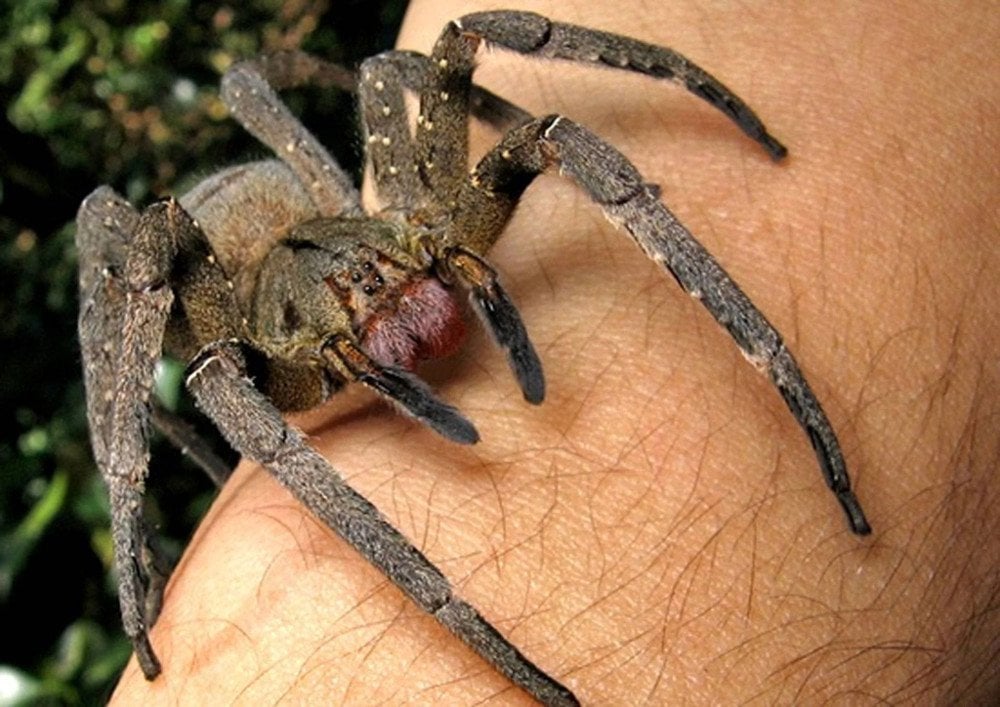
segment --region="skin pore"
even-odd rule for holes
[[[449,444],[353,387],[319,410],[293,418],[329,460],[449,576],[456,588],[532,659],[592,704],[763,703],[986,701],[1000,692],[1000,524],[994,471],[1000,458],[997,353],[999,284],[997,176],[1000,21],[986,4],[885,3],[811,8],[800,3],[640,3],[627,0],[613,4],[522,2],[516,8],[668,45],[686,54],[740,94],[791,152],[778,166],[719,113],[672,85],[588,67],[534,62],[500,51],[481,51],[477,81],[537,114],[563,112],[621,149],[781,331],[837,429],[859,497],[875,530],[869,539],[853,537],[819,474],[811,447],[769,382],[745,362],[726,334],[568,182],[553,174],[538,178],[491,257],[518,305],[545,366],[549,397],[538,409],[523,402],[501,353],[474,324],[462,353],[424,369],[435,390],[474,421],[484,440],[471,449]],[[176,570],[151,638],[165,672],[150,684],[132,662],[114,697],[127,703],[241,702],[512,704],[530,703],[308,514],[260,468],[245,462],[223,490]],[[411,6],[399,46],[427,52],[446,20],[494,3],[416,1]],[[481,155],[497,136],[475,127],[472,155]]]

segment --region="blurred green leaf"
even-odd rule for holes
[[[155,375],[155,391],[158,399],[170,411],[177,411],[181,395],[183,390],[185,366],[176,360],[164,358],[157,365]]]
[[[12,533],[5,534],[0,540],[0,600],[6,599],[22,565],[35,546],[38,540],[60,511],[65,503],[68,489],[68,475],[64,472],[58,472],[30,512],[15,529]]]

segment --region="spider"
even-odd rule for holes
[[[526,401],[538,405],[546,393],[541,364],[515,306],[486,257],[532,179],[552,166],[575,182],[648,256],[660,264],[727,329],[747,358],[769,376],[814,446],[823,476],[858,536],[871,531],[850,483],[835,432],[779,334],[713,258],[659,200],[659,194],[615,148],[560,114],[538,118],[473,83],[474,55],[482,42],[523,54],[600,65],[676,82],[720,110],[778,161],[787,151],[740,98],[701,68],[670,49],[524,12],[495,11],[467,15],[446,25],[430,55],[393,50],[364,61],[357,74],[297,50],[236,63],[222,78],[221,96],[238,122],[280,157],[222,169],[182,195],[137,210],[108,187],[99,187],[82,203],[77,220],[81,297],[79,325],[93,452],[109,490],[122,619],[144,675],[151,680],[162,670],[147,634],[159,611],[165,574],[141,515],[150,421],[169,428],[150,400],[155,366],[163,352],[187,361],[186,388],[236,451],[262,464],[308,508],[418,604],[509,679],[545,704],[577,704],[573,693],[530,661],[467,602],[456,596],[444,575],[285,421],[280,413],[316,407],[348,383],[359,382],[450,441],[470,445],[479,439],[475,426],[414,375],[419,362],[454,353],[464,336],[463,312],[455,293],[463,291],[507,358]],[[306,84],[357,90],[369,166],[381,210],[366,214],[352,180],[278,98],[277,91]],[[468,120],[471,115],[505,131],[500,141],[469,171]],[[405,101],[407,90],[419,95],[418,113],[411,127]]]

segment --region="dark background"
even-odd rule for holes
[[[26,703],[89,704],[105,700],[131,650],[121,631],[112,567],[108,512],[104,489],[89,454],[76,330],[76,263],[72,221],[80,201],[99,184],[109,184],[138,205],[183,189],[201,174],[266,152],[228,118],[217,96],[218,77],[233,60],[261,51],[299,46],[347,65],[392,46],[406,3],[323,0],[265,1],[227,4],[173,0],[162,2],[20,0],[6,3],[0,36],[0,269],[0,705]],[[182,466],[181,456],[164,441],[154,440],[148,500],[150,517],[175,559],[215,493],[207,478],[188,464],[186,474],[166,473]],[[345,166],[357,170],[359,154],[352,97],[334,92],[305,91],[287,96],[291,106]],[[191,408],[179,386],[178,364],[160,385],[160,396],[186,414]]]

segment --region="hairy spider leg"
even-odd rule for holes
[[[660,201],[658,188],[643,181],[641,174],[621,153],[586,129],[562,116],[543,117],[510,132],[477,164],[461,196],[451,241],[463,238],[463,234],[473,233],[476,240],[468,247],[479,248],[487,234],[466,229],[481,218],[483,210],[494,209],[497,221],[509,213],[533,177],[553,165],[579,185],[612,221],[624,229],[650,258],[664,266],[686,292],[698,299],[733,338],[748,360],[769,376],[814,447],[825,481],[844,509],[851,531],[862,536],[872,532],[852,488],[840,447],[829,420],[780,335],[719,264]]]
[[[465,38],[476,37],[498,46],[533,57],[559,59],[592,64],[643,74],[654,78],[674,81],[717,108],[733,121],[743,132],[763,147],[773,159],[779,160],[787,154],[786,148],[768,132],[760,118],[731,90],[706,71],[676,51],[628,37],[580,26],[557,22],[531,12],[505,11],[489,11],[466,15],[453,23]]]
[[[468,121],[470,106],[470,91],[477,40],[461,35],[455,23],[448,23],[432,49],[426,82],[420,92],[415,132],[417,166],[423,180],[434,193],[437,200],[444,207],[450,209],[454,206],[454,199],[467,177],[469,166],[468,142],[469,138]]]
[[[169,410],[154,399],[151,406],[151,422],[173,445],[203,470],[217,488],[221,488],[228,479],[232,471],[230,464],[220,457],[189,423],[180,416]]]
[[[290,87],[306,84],[322,87],[333,87],[352,93],[358,90],[359,79],[356,72],[346,67],[297,49],[277,51],[258,57],[258,63],[266,62],[268,68],[262,70],[258,66],[256,73],[266,75],[270,71],[283,77],[277,85]],[[471,89],[470,110],[473,116],[500,131],[525,123],[533,117],[530,113],[479,85],[473,84]],[[412,50],[391,50],[377,56],[392,63],[398,71],[398,77],[404,87],[411,91],[420,92],[427,85],[431,58],[426,55]],[[235,71],[244,62],[233,65]]]
[[[360,67],[357,86],[368,159],[372,167],[375,185],[382,202],[391,208],[415,210],[427,206],[437,194],[440,206],[450,205],[442,197],[450,192],[442,188],[441,173],[436,167],[439,162],[452,171],[446,183],[451,186],[460,186],[467,172],[467,117],[453,109],[465,106],[477,118],[499,130],[506,130],[531,120],[533,115],[478,85],[470,84],[471,64],[464,67],[449,64],[446,56],[467,56],[465,51],[457,55],[449,41],[438,48],[443,54],[430,57],[411,51],[390,51],[365,60]],[[420,104],[416,142],[410,132],[403,88],[420,93]],[[466,87],[453,97],[447,90],[449,83]],[[448,112],[439,109],[449,103]],[[441,144],[449,145],[443,154]],[[444,116],[443,122],[436,122],[439,116]]]
[[[407,118],[407,110],[403,92],[404,82],[401,62],[395,60],[391,54],[383,54],[367,59],[361,64],[357,87],[367,159],[372,171],[373,181],[379,202],[383,209],[405,213],[410,213],[429,206],[431,202],[431,193],[418,171],[418,164]]]
[[[469,110],[474,117],[500,131],[504,131],[529,121],[534,117],[531,113],[477,84],[472,83],[469,99]],[[431,69],[435,62],[429,56],[410,50],[391,50],[379,55],[381,59],[392,63],[397,69],[399,78],[408,90],[420,93],[427,88],[433,88],[435,77]],[[440,66],[440,57],[436,63]]]
[[[103,394],[114,390],[122,331],[121,326],[125,304],[126,294],[118,279],[122,269],[129,242],[140,217],[133,207],[108,187],[99,187],[83,201],[78,212],[75,238],[79,264],[80,308],[78,325],[82,357],[85,363],[83,368],[92,451],[96,462],[102,471],[107,468],[113,393]]]
[[[222,342],[208,346],[191,365],[188,386],[201,408],[218,424],[220,431],[237,451],[263,464],[307,509],[345,540],[416,603],[514,683],[547,705],[577,705],[577,700],[567,688],[538,668],[505,638],[470,605],[455,595],[446,577],[380,513],[376,507],[351,488],[318,452],[307,444],[300,433],[288,426],[274,407],[247,379],[242,347],[234,342]]]
[[[331,86],[350,91],[358,89],[358,79],[353,71],[299,50],[286,50],[235,63],[224,75],[221,84],[221,96],[233,116],[251,133],[289,164],[300,181],[309,188],[314,201],[323,215],[357,215],[361,214],[359,194],[352,181],[326,149],[301,123],[277,96],[277,91],[306,85]],[[500,130],[528,121],[532,115],[480,86],[472,86],[472,114]],[[387,52],[383,64],[395,67],[400,83],[411,90],[420,91],[427,85],[429,58],[416,52]],[[385,80],[384,85],[391,91],[398,91],[393,82]],[[377,66],[378,71],[392,71]]]
[[[113,416],[117,381],[125,381],[119,369],[123,334],[122,326],[128,294],[120,279],[128,244],[141,217],[135,210],[108,187],[100,187],[82,202],[77,218],[76,242],[80,264],[80,314],[78,322],[92,451],[99,470],[109,490],[113,544],[118,577],[119,602],[124,628],[133,645],[144,673],[154,677],[161,670],[147,637],[149,615],[158,613],[162,591],[157,590],[164,582],[149,554],[144,552],[146,527],[142,517],[141,485],[146,473],[140,466],[140,479],[134,480],[111,465],[111,450],[114,438]],[[140,415],[137,434],[131,442],[142,447],[146,430]],[[141,369],[128,382],[143,387]],[[143,583],[143,575],[150,580],[149,590]],[[115,458],[121,458],[121,450],[117,450]]]
[[[290,166],[323,215],[361,215],[360,196],[353,182],[327,150],[302,124],[279,98],[276,91],[314,83],[339,85],[350,76],[337,73],[338,66],[317,60],[304,52],[284,52],[239,62],[226,71],[221,82],[221,95],[230,112],[242,125]]]
[[[80,278],[85,297],[79,324],[95,456],[109,490],[115,560],[119,575],[119,596],[125,632],[131,639],[144,674],[151,679],[161,671],[147,633],[158,613],[165,576],[160,558],[149,542],[142,512],[142,493],[148,470],[148,439],[150,395],[168,321],[174,301],[172,285],[185,286],[185,294],[204,297],[209,280],[225,278],[221,271],[204,257],[211,250],[198,227],[174,200],[153,204],[138,214],[109,188],[100,188],[84,201],[79,214],[78,243],[85,272]],[[227,307],[224,294],[216,294],[201,304],[211,322],[204,333],[212,336],[227,332],[227,321],[221,314]],[[93,277],[100,263],[101,279]]]

